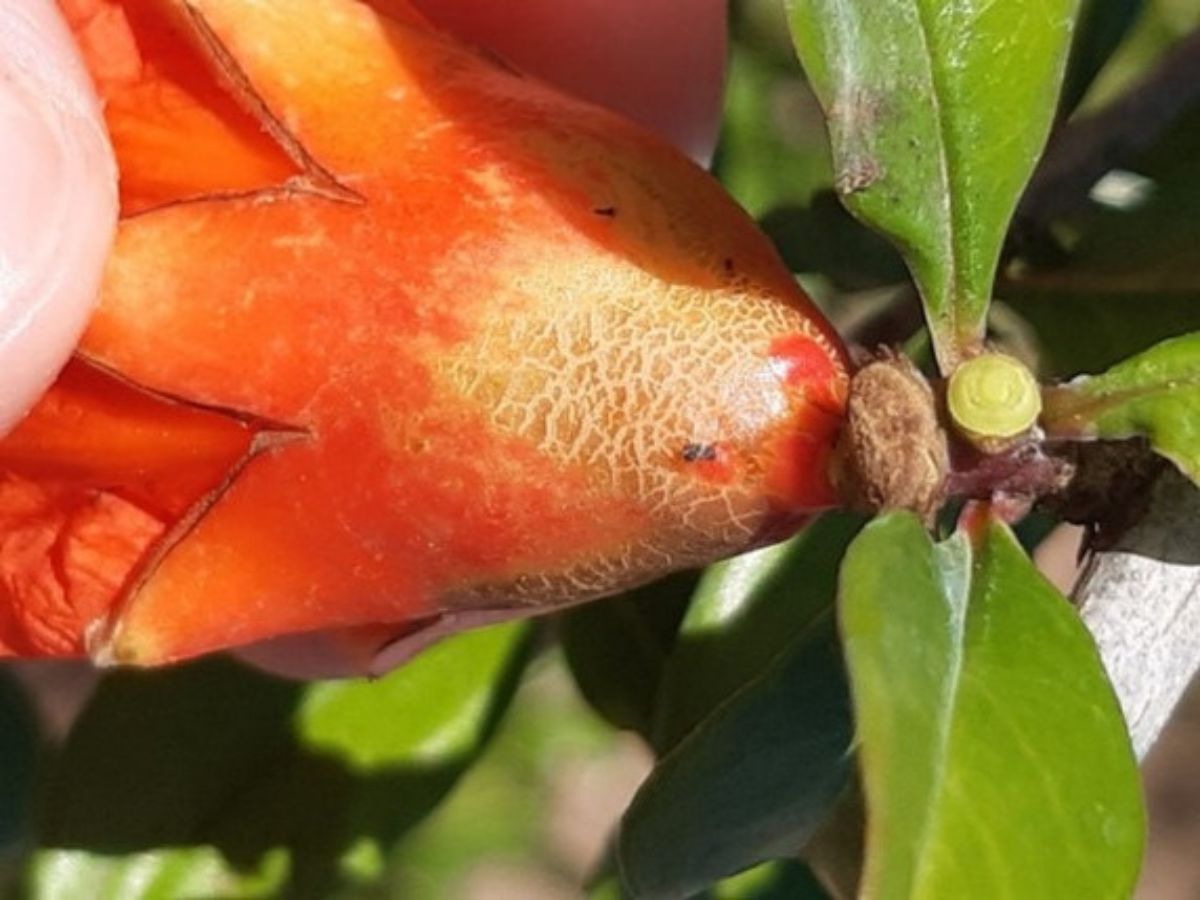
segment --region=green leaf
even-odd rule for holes
[[[60,886],[45,874],[74,871],[63,859],[90,859],[97,878],[123,879],[143,869],[176,884],[203,878],[233,885],[232,892],[209,895],[239,897],[245,874],[261,872],[267,861],[282,853],[283,864],[267,866],[265,875],[288,881],[269,885],[269,891],[324,898],[339,884],[369,882],[382,871],[382,856],[401,833],[432,810],[479,753],[511,694],[525,655],[524,628],[506,625],[455,636],[380,681],[301,685],[266,676],[225,659],[212,659],[155,673],[121,672],[107,676],[74,728],[49,775],[37,844],[36,896],[54,896]],[[180,852],[163,857],[154,852],[168,845]]]
[[[1119,439],[1140,436],[1148,437],[1155,450],[1172,461],[1193,481],[1200,482],[1200,336],[1199,332],[1166,341],[1114,367],[1102,375],[1080,378],[1068,384],[1045,389],[1042,425],[1050,437]]]
[[[968,517],[968,529],[935,546],[915,516],[904,512],[885,515],[864,529],[846,556],[841,579],[841,624],[855,707],[869,822],[862,896],[910,900],[967,897],[1128,898],[1138,871],[1145,824],[1137,770],[1121,714],[1094,645],[1072,607],[1036,571],[1007,528],[977,510]]]
[[[306,751],[337,759],[353,772],[367,774],[397,768],[440,767],[451,761],[467,759],[477,752],[495,723],[497,694],[504,696],[512,687],[511,663],[523,637],[521,628],[510,626],[473,632],[436,645],[389,676],[376,681],[346,680],[315,683],[306,688],[294,718],[295,731]]]
[[[852,727],[832,616],[826,616],[794,641],[772,666],[730,698],[665,756],[638,793],[622,820],[617,853],[623,882],[634,898],[683,897],[765,860],[794,855],[816,829],[850,777]]]
[[[165,849],[112,857],[77,851],[42,852],[34,859],[24,895],[49,900],[160,900],[227,897],[248,900],[268,899],[279,896],[279,886],[286,881],[287,853],[278,852],[265,857],[260,871],[244,873],[233,872],[220,852],[210,847]]]
[[[665,666],[656,707],[653,743],[660,753],[667,751],[716,707],[770,666],[779,653],[834,603],[838,559],[864,521],[857,515],[833,513],[822,516],[789,541],[710,566],[702,579],[681,626],[677,643]]]
[[[838,190],[851,211],[895,240],[907,260],[922,293],[938,359],[944,371],[951,370],[966,350],[981,343],[1000,249],[1017,200],[1042,149],[1055,109],[1079,0],[833,0],[787,0],[795,45],[828,119]]]
[[[674,644],[682,616],[696,585],[698,575],[694,571],[673,575],[614,598],[584,605],[561,616],[558,623],[559,638],[572,673],[582,694],[597,711],[616,727],[633,730],[648,738],[651,734],[655,703],[665,663]]]
[[[798,860],[783,860],[762,865],[718,884],[703,896],[703,900],[828,900],[828,895],[809,868]]]
[[[29,825],[30,803],[38,765],[39,731],[36,716],[23,687],[7,669],[0,669],[0,851],[24,837]]]
[[[566,873],[561,864],[568,859],[570,871],[577,874],[582,851],[572,840],[575,825],[582,824],[584,837],[593,830],[568,813],[569,825],[562,816],[564,810],[579,810],[578,800],[623,779],[644,760],[644,751],[635,737],[619,734],[593,714],[570,684],[570,677],[558,648],[549,646],[532,661],[511,706],[487,750],[438,809],[398,843],[387,862],[386,889],[367,896],[383,899],[464,898],[473,893],[466,883],[480,884],[482,873],[498,863],[505,869],[552,871],[555,882]],[[596,809],[586,808],[586,819],[602,819],[614,798],[597,798]],[[492,879],[481,879],[492,888]]]
[[[700,893],[694,895],[688,900],[829,900],[829,895],[822,887],[809,867],[796,858],[766,863],[723,881]],[[596,883],[588,887],[587,900],[627,900],[631,896],[622,886],[616,873],[609,872]]]
[[[203,842],[199,823],[220,816],[222,808],[233,802],[241,786],[252,781],[257,769],[294,752],[288,719],[301,691],[300,686],[253,673],[228,660],[218,659],[156,673],[118,672],[105,677],[79,719],[48,776],[39,831],[42,845],[72,847],[104,853],[121,853],[167,845]]]

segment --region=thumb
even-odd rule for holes
[[[78,339],[92,306],[116,221],[116,169],[86,71],[76,57],[72,42],[52,0],[0,0],[0,435],[13,426],[54,378]]]
[[[517,66],[584,98],[615,110],[656,131],[703,163],[711,157],[720,120],[726,49],[727,0],[523,0],[517,3],[491,0],[416,0],[415,4],[432,21],[465,40],[494,49]]]

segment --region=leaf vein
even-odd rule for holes
[[[927,20],[927,12],[920,0],[913,0],[916,15],[917,31],[923,50],[923,59],[926,64],[933,116],[936,126],[937,162],[941,178],[941,201],[947,226],[943,236],[945,257],[947,268],[947,283],[942,286],[944,292],[942,318],[950,325],[950,339],[957,342],[959,329],[957,305],[958,261],[955,253],[956,207],[951,181],[951,168],[948,149],[947,130],[942,97],[943,89],[933,57],[932,27]]]

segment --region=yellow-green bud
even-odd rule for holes
[[[948,384],[947,403],[951,418],[965,436],[985,445],[1020,435],[1033,426],[1041,412],[1042,404],[1039,386],[1028,368],[1015,358],[1000,353],[987,353],[966,361],[955,370]]]

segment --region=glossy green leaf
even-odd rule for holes
[[[802,62],[826,112],[833,151],[836,187],[848,207],[863,220],[891,237],[902,250],[920,288],[940,364],[945,371],[982,339],[1000,250],[1014,207],[1041,151],[1054,114],[1079,0],[819,0],[787,0],[793,35]]]
[[[686,572],[673,575],[614,598],[584,605],[562,615],[558,623],[558,635],[572,673],[582,694],[597,711],[616,727],[633,730],[648,738],[652,732],[655,704],[664,667],[674,645],[680,622],[697,582],[697,572]]]
[[[1068,384],[1044,390],[1043,426],[1051,437],[1119,439],[1140,436],[1148,437],[1155,450],[1172,461],[1193,481],[1200,482],[1200,332],[1166,341],[1114,367],[1102,375],[1079,378]]]
[[[665,753],[717,706],[764,671],[785,647],[833,605],[839,557],[862,524],[861,516],[833,512],[818,519],[790,540],[711,566],[703,577],[681,626],[675,647],[666,663],[656,706],[653,745]]]
[[[460,635],[432,648],[407,665],[379,681],[304,685],[278,680],[219,658],[163,671],[114,673],[105,679],[80,718],[49,775],[41,817],[34,896],[54,896],[60,887],[54,879],[82,866],[117,885],[141,872],[173,884],[197,879],[238,885],[282,852],[283,865],[267,866],[267,874],[287,881],[268,887],[297,896],[326,897],[338,884],[368,882],[382,869],[382,854],[401,833],[432,810],[482,748],[511,693],[525,654],[524,628],[510,624]],[[163,847],[178,848],[177,855],[155,855]],[[210,896],[243,896],[236,889]]]
[[[850,776],[852,727],[837,640],[828,614],[792,642],[768,669],[740,690],[678,743],[661,761],[639,791],[622,821],[617,853],[623,884],[635,898],[686,897],[717,881],[768,859],[794,856],[819,825]]]
[[[936,546],[915,517],[907,513],[887,514],[865,528],[846,556],[841,578],[840,617],[855,707],[868,821],[863,896],[901,900],[939,900],[950,897],[1128,898],[1138,871],[1145,825],[1138,775],[1124,723],[1094,645],[1072,607],[1037,572],[1007,528],[978,511],[967,530]]]

